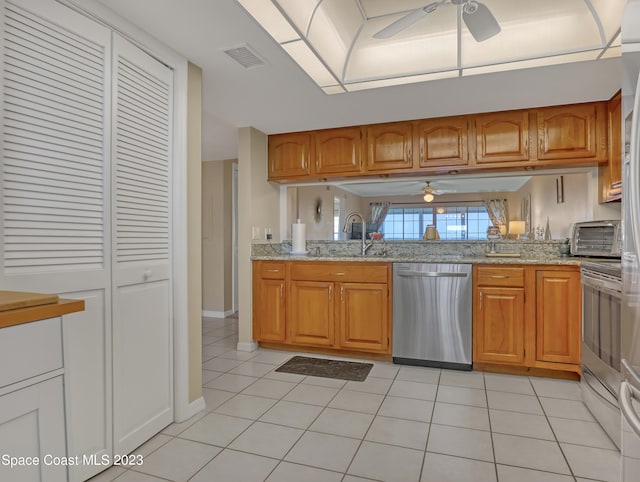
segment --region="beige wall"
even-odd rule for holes
[[[341,202],[340,233],[343,239],[345,234],[341,231],[346,214],[355,211],[359,212],[367,216],[368,212],[368,204],[364,204],[361,197],[334,186],[321,185],[315,186],[293,187],[287,189],[287,214],[286,239],[291,239],[291,224],[296,222],[297,216],[306,227],[306,239],[311,240],[333,240],[334,227],[333,222],[334,197],[339,197]],[[321,206],[321,219],[317,223],[314,216],[316,203],[319,199]]]
[[[187,245],[188,249],[187,261],[188,265],[188,301],[189,401],[193,402],[202,396],[201,323],[201,270],[202,262],[201,239],[201,172],[202,164],[201,147],[202,143],[201,136],[202,114],[201,110],[202,100],[202,72],[201,68],[189,62],[188,67],[187,131],[187,209],[188,217],[187,221],[188,233]]]
[[[211,316],[220,317],[227,316],[233,312],[232,301],[232,212],[233,204],[232,197],[233,167],[237,160],[203,162],[202,168],[202,308],[204,316]]]
[[[238,160],[238,277],[239,327],[239,348],[248,349],[252,341],[251,284],[251,255],[252,227],[272,227],[273,242],[280,242],[280,187],[267,181],[267,135],[251,127],[239,129]]]
[[[572,223],[597,219],[621,219],[620,203],[598,204],[598,191],[597,168],[587,172],[574,174],[563,174],[564,192],[564,203],[558,203],[556,193],[556,180],[560,175],[533,176],[520,190],[507,196],[510,207],[510,220],[521,220],[520,206],[522,200],[531,195],[531,225],[545,227],[548,216],[551,234],[553,239],[561,239],[569,237]]]

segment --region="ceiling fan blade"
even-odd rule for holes
[[[433,10],[432,5],[415,10],[397,20],[373,35],[374,38],[381,39],[385,39],[390,38],[414,24]]]
[[[472,0],[470,0],[463,8],[463,21],[474,38],[477,42],[481,42],[494,36],[500,32],[501,28],[495,17],[486,5]]]

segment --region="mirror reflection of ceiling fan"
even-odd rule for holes
[[[449,2],[454,5],[462,5],[462,18],[468,30],[477,42],[481,42],[494,36],[500,32],[501,28],[493,14],[486,5],[475,0],[439,0],[419,9],[412,11],[376,33],[373,37],[379,39],[385,39],[390,38],[411,26],[443,5]]]

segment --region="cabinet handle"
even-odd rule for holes
[[[420,162],[424,162],[424,148],[422,145],[420,148]]]
[[[344,286],[341,286],[340,293],[341,303],[344,303]]]
[[[480,291],[479,298],[479,309],[482,310],[483,293],[481,292]]]
[[[272,273],[278,273],[281,271],[278,269],[268,269],[265,271]]]
[[[500,275],[491,275],[490,278],[495,279],[506,279],[510,276]]]
[[[407,149],[407,160],[411,160],[412,154],[412,149],[410,145]]]
[[[544,152],[544,139],[541,138],[539,141],[539,149],[538,156],[540,156],[540,154]]]
[[[332,301],[333,297],[333,285],[329,285],[328,290],[329,297],[329,301]]]
[[[280,298],[283,298],[283,287],[281,284],[279,288],[280,292]]]
[[[333,274],[336,276],[343,276],[346,274],[343,272],[337,272]]]

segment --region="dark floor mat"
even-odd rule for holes
[[[289,360],[274,371],[278,372],[291,373],[312,376],[338,379],[352,381],[364,381],[373,366],[373,363],[363,363],[325,359],[300,356],[295,356]]]

